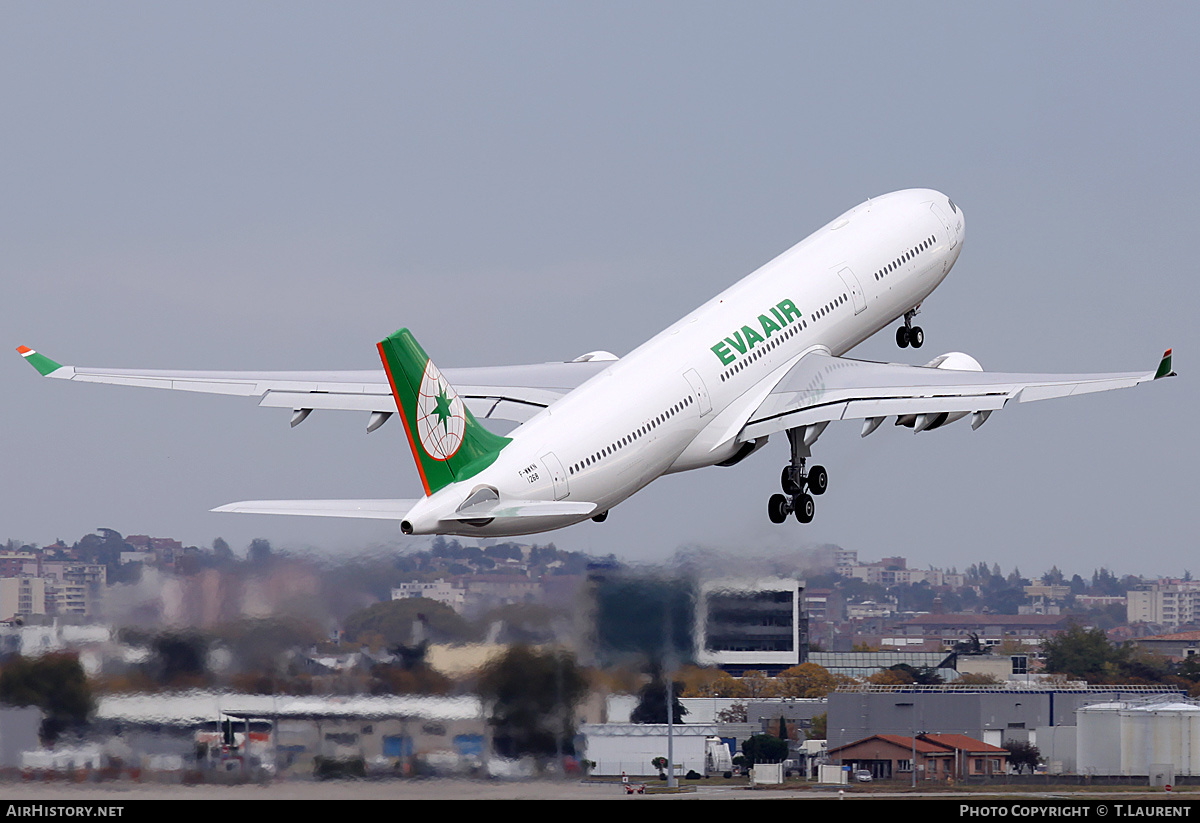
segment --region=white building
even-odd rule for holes
[[[657,757],[667,757],[668,749],[667,724],[610,724],[583,724],[579,730],[585,740],[585,758],[597,763],[591,773],[595,775],[653,776],[657,773],[651,763]],[[672,737],[673,764],[679,777],[683,777],[690,769],[704,775],[706,744],[707,739],[718,735],[718,725],[684,723],[674,725]]]
[[[804,586],[803,581],[787,578],[765,578],[761,579],[728,579],[709,581],[701,584],[695,616],[694,634],[697,651],[696,660],[702,665],[716,665],[734,673],[740,670],[753,669],[774,673],[802,663],[807,649],[807,621],[801,613],[801,596]]]
[[[1174,627],[1193,623],[1200,619],[1200,581],[1179,581],[1171,583],[1150,584],[1138,587],[1127,594],[1127,613],[1129,622],[1145,622]]]
[[[391,590],[391,600],[422,597],[442,603],[461,614],[465,601],[465,589],[440,578],[432,582],[413,581],[408,583],[402,583]]]

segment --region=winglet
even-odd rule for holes
[[[62,365],[28,347],[22,345],[17,347],[17,351],[44,377],[63,367]]]
[[[1172,349],[1166,350],[1153,379],[1158,379],[1164,377],[1172,377],[1177,375],[1172,369]]]

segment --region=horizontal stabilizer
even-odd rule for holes
[[[536,517],[586,516],[594,512],[597,508],[596,504],[588,502],[546,501],[488,501],[458,511],[441,519],[459,521]]]
[[[293,515],[392,520],[402,520],[416,503],[416,499],[318,499],[314,500],[273,500],[241,501],[220,506],[211,511],[253,514]]]

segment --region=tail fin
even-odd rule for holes
[[[379,342],[378,348],[427,496],[451,483],[471,477],[492,463],[500,451],[511,440],[486,430],[465,406],[455,390],[443,377],[407,328],[403,328]]]

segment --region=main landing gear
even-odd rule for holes
[[[920,326],[912,326],[912,319],[919,311],[919,306],[905,313],[904,318],[904,325],[897,329],[896,336],[897,345],[901,348],[907,348],[910,344],[914,348],[919,348],[923,345],[924,339],[923,331]]]
[[[810,457],[809,448],[827,424],[823,424],[787,430],[792,452],[791,462],[782,471],[781,484],[784,494],[772,495],[767,506],[771,522],[778,524],[783,523],[793,513],[800,523],[809,523],[814,519],[815,509],[813,495],[822,495],[828,487],[828,474],[823,466],[814,466],[805,473],[806,458]]]

